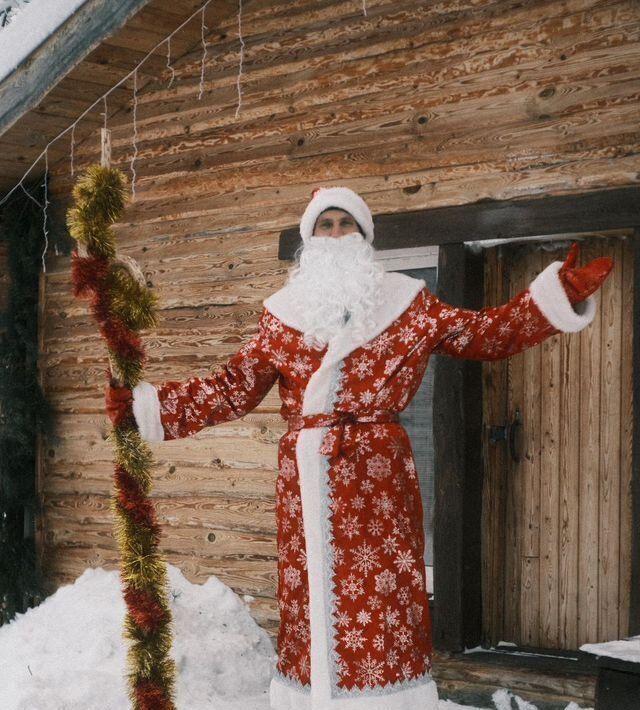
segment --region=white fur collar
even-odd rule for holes
[[[382,285],[383,293],[383,299],[382,304],[375,316],[375,326],[358,340],[348,324],[329,341],[327,352],[323,361],[338,362],[355,349],[368,342],[385,330],[406,310],[425,285],[424,281],[396,272],[385,272]],[[290,293],[290,287],[286,285],[263,301],[264,307],[286,325],[297,330],[301,330],[299,318],[296,313]]]

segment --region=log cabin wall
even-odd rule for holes
[[[139,261],[161,304],[161,325],[143,338],[150,358],[144,375],[152,383],[204,375],[231,356],[255,331],[262,300],[283,284],[288,264],[277,260],[279,231],[297,223],[315,185],[345,184],[362,193],[376,214],[542,194],[586,191],[639,181],[640,6],[634,0],[597,2],[593,0],[416,2],[379,0],[355,1],[282,0],[245,2],[242,23],[244,45],[241,106],[238,111],[237,81],[240,49],[237,16],[208,26],[203,91],[199,100],[202,56],[199,22],[188,24],[195,49],[174,66],[176,76],[169,87],[170,71],[144,87],[137,97],[135,148],[131,109],[109,117],[113,163],[131,176],[131,160],[135,153],[135,198],[116,230],[120,251]],[[213,573],[238,592],[256,597],[250,605],[256,619],[273,634],[277,626],[274,496],[277,441],[284,429],[275,388],[254,412],[238,421],[203,431],[191,439],[152,445],[157,466],[153,493],[164,529],[163,548],[167,558],[195,582]],[[43,443],[40,477],[43,500],[42,554],[53,585],[72,580],[88,565],[116,566],[116,551],[109,510],[112,466],[103,401],[107,356],[86,307],[71,296],[69,256],[49,254],[44,286],[41,365],[45,391],[57,411],[57,439]],[[50,198],[61,216],[68,205],[72,181],[67,160],[51,170]],[[99,160],[99,134],[75,147],[75,170]]]

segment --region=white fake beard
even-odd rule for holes
[[[345,326],[345,316],[349,314],[348,327],[353,329],[356,335],[361,337],[374,326],[374,317],[376,310],[382,303],[382,283],[384,272],[382,264],[374,260],[375,250],[360,233],[352,233],[338,238],[328,237],[310,237],[300,253],[299,260],[289,273],[288,283],[291,288],[291,297],[301,321],[305,345],[321,349]]]

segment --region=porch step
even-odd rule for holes
[[[569,703],[573,701],[583,708],[593,708],[595,704],[595,692],[597,669],[589,655],[578,652],[570,655],[560,652],[556,655],[540,653],[523,656],[517,653],[506,651],[491,652],[479,651],[462,654],[450,654],[435,652],[433,659],[433,674],[441,698],[482,708],[494,708],[491,698],[496,689],[505,688],[536,706],[540,710],[564,710]]]

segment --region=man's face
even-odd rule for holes
[[[354,218],[348,212],[338,209],[331,208],[321,213],[316,221],[314,229],[313,236],[330,237],[337,238],[355,232],[359,232],[359,228]]]

